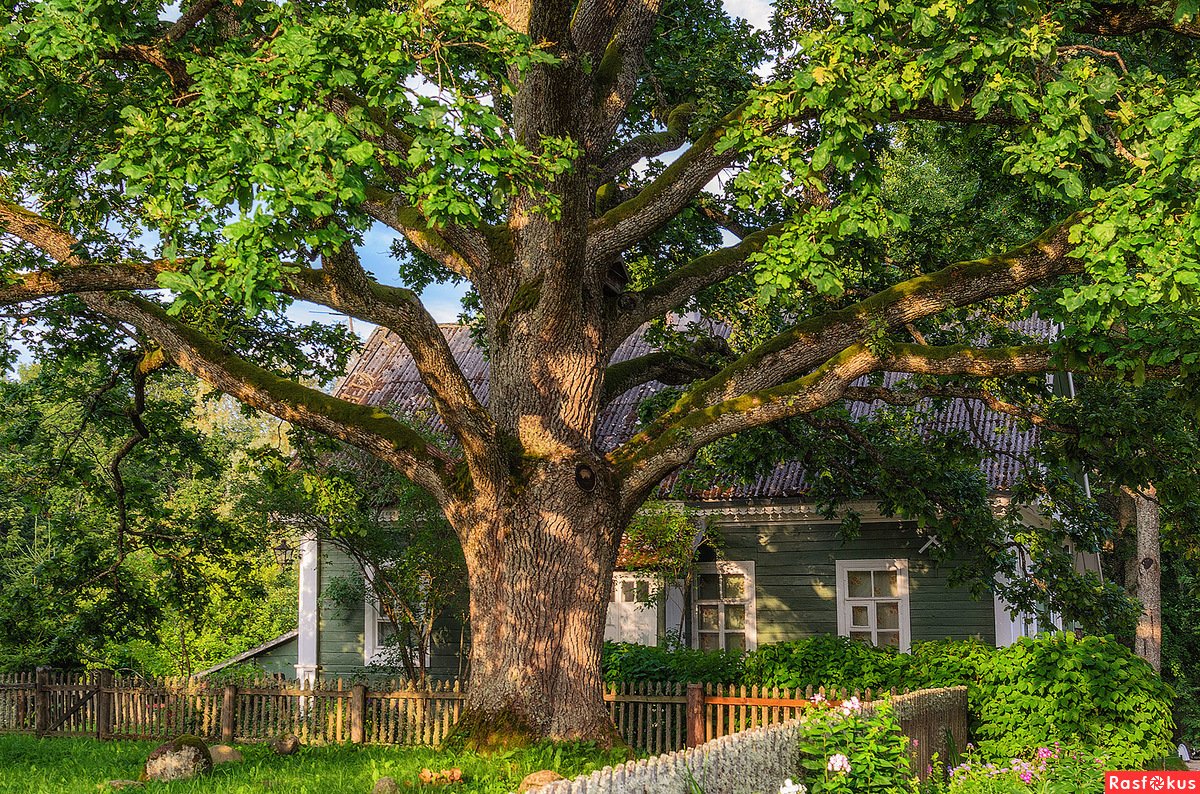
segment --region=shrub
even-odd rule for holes
[[[979,695],[974,705],[978,722],[976,733],[984,750],[998,757],[1011,757],[1025,749],[1058,741],[1100,751],[1122,766],[1138,768],[1170,751],[1173,726],[1171,714],[1172,693],[1147,663],[1111,638],[1090,636],[1078,640],[1070,632],[1027,639],[997,651],[979,676]]]
[[[913,778],[908,750],[908,741],[903,735],[889,703],[882,703],[870,710],[863,710],[855,698],[835,707],[814,709],[806,714],[799,744],[799,763],[802,779],[812,794],[865,794],[903,791],[909,789]]]
[[[1031,794],[1035,792],[1049,792],[1067,794],[1101,794],[1105,790],[1103,771],[1109,763],[1107,759],[1083,750],[1070,750],[1059,746],[1039,748],[1027,758],[1014,758],[1000,764],[988,762],[975,753],[971,753],[963,764],[950,770],[950,781],[947,790],[948,794]]]
[[[1000,650],[975,640],[918,642],[908,654],[868,646],[840,637],[824,636],[763,647],[748,654],[606,645],[605,668],[607,680],[725,683],[793,688],[828,686],[876,690],[936,688],[967,685],[972,732],[981,742],[981,749],[994,757],[1010,759],[1025,750],[1060,742],[1095,750],[1128,767],[1140,767],[1154,758],[1168,755],[1173,727],[1171,691],[1147,664],[1111,638],[1091,636],[1081,639],[1067,633],[1025,639]]]
[[[683,648],[674,649],[625,643],[605,642],[602,661],[605,680],[615,682],[664,682],[729,684],[739,682],[743,677],[743,655],[737,652],[696,650]]]
[[[828,686],[880,690],[886,690],[899,685],[904,679],[907,657],[891,649],[880,649],[839,636],[824,635],[802,640],[765,646],[747,655],[742,683],[771,687],[796,688]]]

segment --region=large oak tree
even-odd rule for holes
[[[469,574],[472,651],[466,727],[563,738],[604,736],[610,725],[600,697],[599,656],[612,569],[625,522],[662,481],[720,439],[807,417],[847,400],[888,399],[886,388],[855,381],[886,369],[948,396],[972,393],[1003,407],[989,385],[1066,365],[1101,372],[1189,377],[1195,368],[1200,100],[1195,1],[1127,3],[939,0],[784,2],[764,36],[704,0],[197,1],[172,15],[154,0],[7,0],[1,71],[0,298],[9,339],[80,325],[108,327],[152,345],[172,362],[249,405],[374,454],[433,495],[461,542]],[[408,349],[447,433],[442,444],[407,417],[343,401],[310,386],[282,306],[299,299],[391,329]],[[920,202],[904,209],[887,197],[888,158],[912,137],[909,129],[959,147],[959,159],[991,158],[989,210],[946,220],[953,227],[1007,214],[1037,234],[1027,245],[977,233],[967,261],[933,260],[961,230],[927,222]],[[467,283],[492,369],[486,402],[462,374],[417,288],[440,279]],[[615,396],[653,379],[676,387],[636,436],[609,450],[597,441],[597,415]],[[384,285],[364,267],[355,248],[373,223],[396,231],[408,289]],[[729,340],[706,339],[663,318],[697,308],[733,327]],[[1012,330],[1035,310],[1064,325],[1056,344]],[[663,350],[610,367],[617,346],[641,331]]]

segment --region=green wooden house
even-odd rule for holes
[[[673,634],[693,648],[746,649],[828,632],[905,650],[915,641],[943,638],[974,638],[1002,646],[1045,628],[1034,615],[1015,614],[1002,599],[972,600],[965,590],[950,586],[951,567],[935,564],[928,553],[936,540],[909,523],[882,516],[871,502],[851,506],[862,518],[862,530],[854,540],[841,540],[835,523],[821,516],[805,498],[807,488],[802,464],[785,463],[757,481],[713,488],[688,503],[699,518],[723,537],[721,559],[701,547],[699,573],[688,587],[669,588],[663,596],[653,599],[654,583],[634,570],[617,570],[607,618],[606,639],[657,645]],[[354,562],[335,547],[310,539],[300,542],[298,629],[226,663],[254,663],[269,672],[303,679],[361,675],[381,660],[380,651],[390,627],[370,602],[348,607],[321,596],[333,579],[361,576]],[[336,391],[343,398],[412,412],[429,409],[428,398],[406,351],[394,333],[377,329]],[[1011,419],[972,402],[951,403],[936,419],[942,429],[965,429],[986,434],[991,453],[982,464],[996,503],[1003,504],[1020,468],[1021,457],[1036,441],[1036,430],[1021,429]],[[598,437],[601,448],[611,448],[632,431],[639,402],[663,386],[654,382],[631,390],[605,408]],[[488,396],[487,361],[463,326],[447,325],[442,328],[469,382],[484,402]],[[461,672],[463,626],[441,625],[427,661],[434,676],[451,678]],[[617,352],[617,360],[649,353],[648,344],[636,335]],[[1078,555],[1077,567],[1099,571],[1097,555]]]

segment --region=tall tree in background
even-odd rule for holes
[[[234,502],[256,479],[243,464],[246,449],[270,442],[269,428],[221,400],[203,400],[204,387],[176,369],[145,371],[146,359],[124,349],[112,355],[68,356],[26,369],[16,381],[0,381],[0,651],[0,669],[28,670],[37,665],[122,668],[155,675],[191,674],[295,627],[295,588],[291,571],[279,571],[269,551],[272,528],[264,516],[241,513]]]
[[[465,728],[476,736],[605,737],[611,728],[601,697],[599,654],[613,563],[626,521],[661,482],[715,442],[855,399],[888,399],[889,389],[854,382],[882,370],[910,373],[962,397],[980,380],[1032,376],[1060,365],[1145,377],[1192,377],[1199,350],[1194,316],[1200,240],[1200,93],[1195,56],[1195,2],[790,2],[779,7],[770,37],[757,34],[705,0],[473,3],[196,1],[168,20],[160,3],[7,0],[0,66],[0,227],[6,232],[0,292],[11,332],[41,333],[27,317],[91,319],[153,346],[165,358],[251,406],[376,454],[434,497],[460,540],[468,572],[473,643]],[[938,237],[920,211],[883,200],[887,155],[918,120],[971,145],[959,158],[992,157],[1017,213],[1037,232],[1032,243],[992,239],[961,261],[933,261],[908,226]],[[299,345],[278,312],[296,298],[392,329],[408,348],[452,444],[437,444],[402,417],[341,401],[305,384],[303,354],[320,355],[322,339]],[[487,402],[471,388],[415,291],[385,285],[364,268],[355,248],[373,222],[401,235],[402,275],[414,288],[441,279],[467,282],[492,367]],[[679,387],[636,436],[609,450],[597,437],[598,412],[617,395],[653,379]],[[698,308],[734,327],[727,342],[676,330],[665,314]],[[617,346],[646,326],[663,351],[612,366]],[[1065,326],[1056,344],[1012,330],[1035,309]],[[888,241],[903,232],[905,257]],[[958,138],[961,126],[990,134]]]

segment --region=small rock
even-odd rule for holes
[[[287,735],[271,741],[271,747],[276,754],[286,756],[294,754],[297,752],[300,746],[300,740],[295,735]]]
[[[134,780],[117,779],[108,781],[99,785],[98,788],[103,791],[118,791],[131,788],[140,788],[144,786],[142,782]]]
[[[374,785],[372,790],[372,794],[398,794],[399,787],[396,781],[391,777],[384,776],[377,780]]]
[[[524,778],[517,790],[517,794],[522,794],[553,782],[564,779],[560,774],[550,770],[543,770],[532,773]]]
[[[215,765],[234,762],[240,762],[244,760],[243,755],[236,749],[228,745],[215,745],[209,748],[213,764]]]
[[[143,779],[163,782],[189,779],[212,769],[213,762],[206,744],[196,736],[182,735],[154,749],[148,757],[142,774]]]

